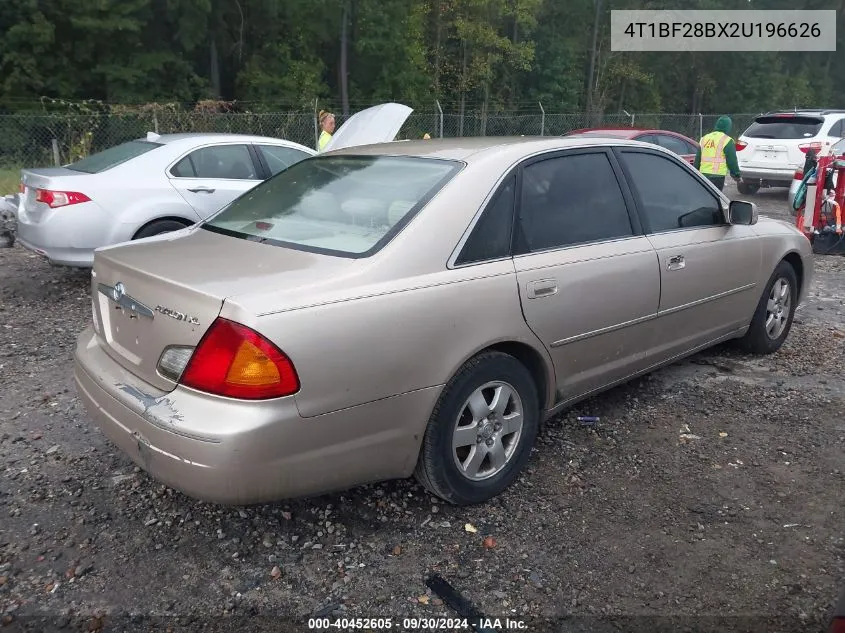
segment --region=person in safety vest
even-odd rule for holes
[[[735,181],[739,182],[741,178],[736,155],[736,146],[734,140],[729,136],[732,126],[731,118],[722,115],[717,121],[714,130],[701,138],[695,160],[694,166],[718,188],[723,189],[726,175],[729,173]]]
[[[335,129],[335,117],[332,113],[322,110],[319,112],[319,124],[321,131],[318,141],[317,151],[322,151],[330,140]]]

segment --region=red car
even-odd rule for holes
[[[648,142],[665,148],[677,154],[693,165],[699,146],[698,142],[681,134],[670,131],[640,128],[615,127],[607,128],[587,128],[574,130],[563,136],[576,136],[614,138],[618,138]]]

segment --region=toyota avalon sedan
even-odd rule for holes
[[[661,147],[624,139],[523,137],[410,141],[348,147],[302,160],[247,192],[208,220],[180,231],[96,251],[92,274],[93,324],[80,335],[75,354],[75,380],[88,412],[108,437],[156,479],[199,499],[237,505],[337,491],[361,484],[415,475],[428,490],[454,505],[482,503],[511,486],[527,462],[541,422],[578,401],[715,344],[736,338],[750,353],[771,354],[782,346],[812,277],[811,245],[792,225],[758,216],[754,203],[729,200],[677,155]]]

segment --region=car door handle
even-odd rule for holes
[[[529,299],[539,298],[553,295],[558,292],[558,287],[555,279],[545,279],[529,282],[527,286],[527,295]]]
[[[189,188],[188,190],[189,192],[198,193],[208,193],[210,194],[215,192],[215,189],[206,187],[199,187],[195,188]]]
[[[685,259],[683,255],[677,255],[669,258],[667,264],[667,270],[680,270],[685,268]]]

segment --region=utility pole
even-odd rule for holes
[[[594,0],[595,6],[595,12],[591,54],[588,77],[587,102],[587,114],[589,118],[589,125],[592,125],[594,89],[594,82],[597,53],[597,41],[600,21],[602,0]]]

